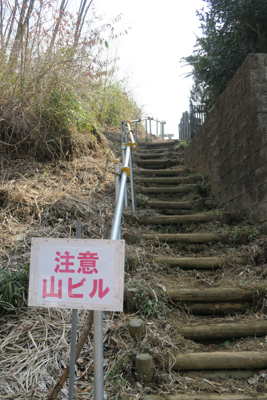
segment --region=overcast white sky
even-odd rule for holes
[[[183,111],[189,110],[190,87],[192,82],[190,78],[184,79],[183,75],[190,69],[181,66],[180,58],[191,54],[196,40],[196,35],[200,36],[201,32],[198,28],[200,24],[195,12],[206,4],[201,0],[94,0],[97,14],[105,14],[104,21],[123,13],[121,23],[116,25],[116,30],[131,28],[126,36],[116,44],[111,45],[110,53],[116,50],[120,58],[119,66],[121,78],[128,77],[129,81],[128,89],[132,90],[136,100],[143,108],[146,114],[155,118],[166,120],[165,133],[173,133],[178,136],[178,125]]]

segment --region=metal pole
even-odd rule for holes
[[[115,196],[115,200],[117,206],[118,197],[119,195],[120,185],[120,177],[121,171],[120,164],[119,160],[115,160],[115,177],[116,175],[115,182],[115,189],[116,187]],[[120,230],[118,239],[121,239],[121,230]]]
[[[149,119],[150,131],[150,139],[152,142],[152,135],[151,122],[151,118]]]
[[[124,137],[124,132],[123,127],[124,123],[122,121],[121,123],[121,143],[125,142],[124,141],[123,139]]]
[[[120,191],[119,194],[113,222],[111,237],[111,239],[117,239],[118,237],[121,221],[123,202],[125,190],[127,179],[127,173],[125,170],[121,175]],[[130,152],[131,151],[130,146],[127,146],[125,158],[124,167],[128,167],[129,164]]]
[[[94,400],[103,400],[104,396],[103,379],[103,311],[94,311]]]
[[[158,140],[158,119],[157,117],[156,124],[156,132],[157,142]]]
[[[146,135],[146,143],[148,138],[147,135],[147,119],[145,119],[145,123]]]
[[[137,140],[137,124],[138,120],[136,116],[135,127],[135,143]]]
[[[122,162],[123,166],[125,162],[125,158],[126,148],[127,148],[126,144],[123,143],[121,147],[122,149]],[[126,209],[128,206],[128,200],[127,187],[126,185],[125,190],[124,205]]]
[[[71,345],[70,362],[69,383],[69,395],[68,400],[73,400],[74,392],[75,369],[76,344],[77,319],[77,309],[73,309],[72,312],[72,318],[71,339]],[[76,225],[76,238],[79,239],[81,238],[81,230],[82,224],[81,220],[77,220]]]
[[[164,121],[162,124],[162,131],[163,141],[164,139]]]
[[[132,150],[130,153],[130,178],[131,192],[132,206],[132,210],[135,211],[135,200],[134,183],[133,171],[132,158]]]

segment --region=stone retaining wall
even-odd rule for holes
[[[230,211],[237,210],[246,212],[249,220],[254,223],[267,222],[267,54],[250,54],[246,59],[226,88],[200,128],[186,150],[185,161],[186,166],[196,169],[209,179],[211,185],[212,193],[218,201]]]

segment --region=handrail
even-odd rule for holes
[[[158,139],[158,122],[160,124],[162,139],[164,141],[164,127],[165,121],[161,121],[152,117],[146,117],[142,119],[136,117],[135,120],[121,122],[121,139],[122,161],[122,168],[118,159],[115,160],[115,170],[116,180],[115,178],[116,187],[115,191],[116,195],[116,206],[111,235],[112,240],[120,239],[120,229],[123,206],[128,207],[127,178],[130,177],[131,196],[132,210],[135,211],[135,201],[134,178],[133,173],[132,150],[136,150],[138,146],[137,139],[137,123],[143,121],[150,121],[150,137],[152,136],[151,127],[151,121],[154,120],[157,124],[157,141]],[[135,123],[135,133],[131,128],[131,123]],[[147,129],[146,131],[146,141],[147,139]]]

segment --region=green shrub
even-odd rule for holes
[[[0,271],[0,316],[5,314],[10,311],[10,309],[15,311],[18,316],[21,308],[27,306],[28,289],[29,279],[29,268],[28,266],[24,269],[19,269],[16,271]]]

